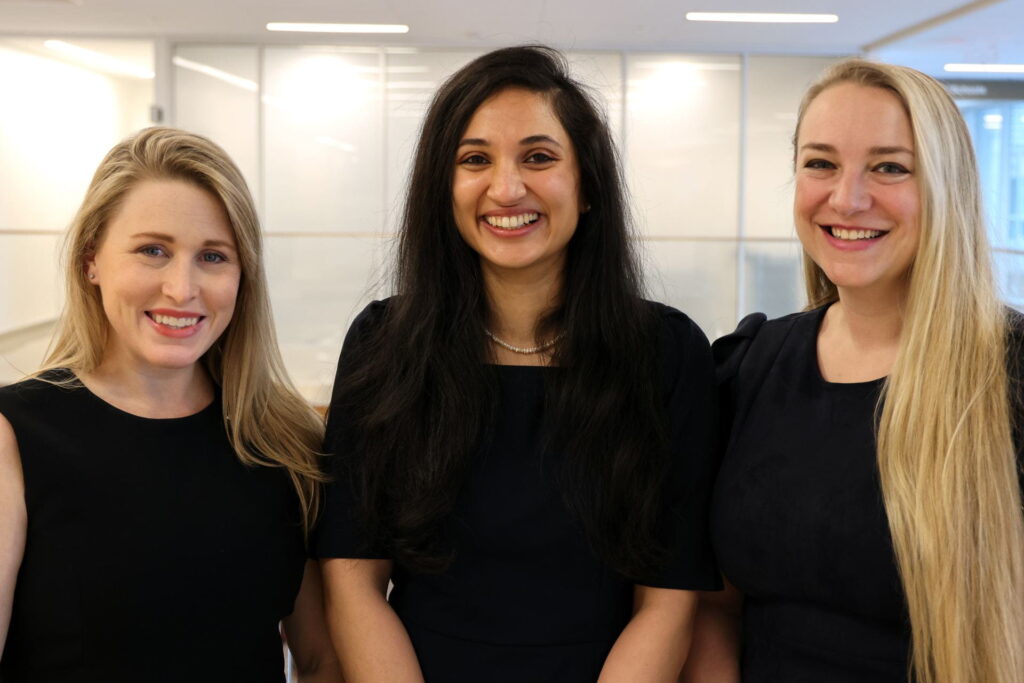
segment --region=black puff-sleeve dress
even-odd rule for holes
[[[743,593],[742,680],[746,683],[892,683],[908,681],[910,627],[881,492],[873,429],[874,413],[884,379],[858,383],[830,383],[820,375],[817,358],[817,339],[826,307],[766,322],[760,313],[742,320],[736,332],[715,342],[715,351],[725,410],[733,425],[711,503],[713,545],[725,577]],[[1011,339],[1011,348],[1019,355],[1020,344]]]
[[[236,455],[225,432],[220,396],[195,415],[173,419],[147,419],[121,411],[82,387],[68,388],[35,379],[0,388],[0,411],[14,429],[22,463],[28,519],[26,544],[16,583],[10,626],[0,665],[0,683],[226,683],[285,683],[279,621],[292,612],[306,559],[298,498],[286,473],[279,468],[243,466]],[[70,374],[60,371],[47,376],[53,380],[67,379]]]
[[[553,474],[560,461],[557,453],[543,453],[541,432],[545,379],[551,368],[494,365],[498,389],[493,438],[479,452],[444,532],[456,551],[452,565],[440,575],[424,575],[395,565],[389,601],[407,629],[427,683],[510,682],[594,683],[607,654],[632,612],[632,584],[595,557],[578,522],[568,513]],[[713,474],[717,418],[710,351],[703,333],[682,313],[655,303],[661,316],[665,403],[670,415],[674,466],[668,498],[673,554],[665,572],[643,583],[677,589],[716,589],[720,584],[707,533],[707,506]],[[353,518],[353,499],[344,475],[346,434],[350,427],[342,410],[331,407],[326,450],[333,455],[336,482],[328,487],[326,507],[318,529],[316,551],[322,557],[386,557],[386,552],[370,553]],[[346,350],[381,319],[386,303],[374,302],[355,320],[346,340]]]

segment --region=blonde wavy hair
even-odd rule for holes
[[[843,82],[884,89],[898,96],[913,128],[917,179],[921,195],[919,244],[911,270],[898,356],[885,383],[877,414],[877,457],[885,506],[911,621],[913,674],[920,683],[1018,683],[1024,680],[1024,521],[1012,432],[1007,359],[1008,316],[995,291],[981,204],[977,169],[969,132],[952,98],[936,80],[909,68],[853,59],[834,64],[806,93],[799,110],[797,133],[809,104],[825,89]],[[810,308],[838,300],[837,288],[804,252],[804,273]]]
[[[305,532],[311,528],[319,505],[321,474],[317,459],[323,436],[322,420],[296,391],[284,369],[273,325],[262,258],[262,235],[251,195],[239,170],[220,147],[200,136],[167,127],[154,127],[143,130],[114,146],[98,167],[64,241],[66,301],[50,350],[38,375],[54,368],[69,368],[77,373],[93,371],[102,361],[110,330],[98,289],[87,282],[85,264],[99,243],[106,225],[132,187],[145,180],[175,179],[191,183],[217,196],[227,212],[239,254],[241,276],[233,316],[227,328],[202,358],[206,369],[221,391],[225,429],[237,456],[244,464],[285,468],[289,474],[300,501]]]

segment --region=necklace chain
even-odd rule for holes
[[[531,347],[521,347],[513,345],[495,336],[490,330],[485,328],[485,333],[493,342],[506,349],[512,352],[525,355],[532,355],[548,349],[555,345],[562,337],[561,334],[539,345]]]

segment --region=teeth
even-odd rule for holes
[[[484,218],[487,223],[493,227],[505,229],[516,229],[533,222],[539,218],[539,213],[528,213],[516,216],[485,216]]]
[[[199,317],[176,317],[157,314],[151,314],[154,321],[160,324],[179,329],[195,325],[199,321]]]
[[[863,230],[865,229],[853,230],[831,226],[829,228],[831,236],[844,240],[852,240],[871,239],[882,235],[884,231],[878,230]]]

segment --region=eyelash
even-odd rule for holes
[[[890,174],[908,174],[911,172],[900,164],[893,162],[884,162],[877,165],[874,170]],[[888,167],[894,170],[882,171],[883,167]]]
[[[910,174],[909,170],[900,164],[893,162],[883,162],[874,166],[871,170],[890,175]],[[836,167],[832,162],[822,159],[810,159],[804,163],[804,168],[815,170],[828,170]],[[891,170],[882,170],[887,168]]]
[[[157,245],[147,245],[139,248],[136,252],[147,256],[159,256],[165,253],[162,246]],[[154,252],[161,252],[159,253],[152,253]]]
[[[525,163],[536,165],[540,165],[549,163],[559,160],[547,152],[537,151],[531,153],[524,158]],[[482,166],[490,163],[486,157],[478,153],[473,153],[460,160],[458,165],[475,166]]]
[[[201,262],[213,264],[218,263],[224,263],[230,260],[222,253],[214,251],[201,252],[199,258]],[[165,256],[166,253],[163,247],[158,245],[146,245],[138,249],[137,253],[147,256],[154,257]],[[207,258],[212,256],[213,259]]]

